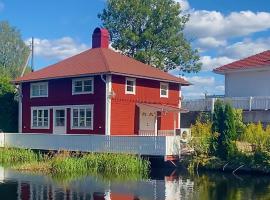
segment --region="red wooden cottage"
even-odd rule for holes
[[[92,48],[83,52],[37,71],[28,74],[14,81],[20,86],[21,94],[21,99],[19,105],[19,131],[23,133],[43,133],[66,134],[95,134],[118,135],[147,135],[167,134],[171,133],[180,126],[181,86],[186,86],[190,84],[183,79],[179,78],[120,54],[108,48],[109,42],[109,34],[106,29],[96,28],[93,33],[92,38]]]

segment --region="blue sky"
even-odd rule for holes
[[[185,13],[189,13],[191,17],[186,27],[185,32],[186,37],[192,42],[193,47],[199,49],[203,66],[202,72],[195,74],[186,74],[185,77],[194,85],[183,89],[183,94],[185,98],[198,98],[203,96],[206,91],[209,94],[224,94],[224,80],[223,76],[214,74],[211,72],[213,68],[262,51],[270,49],[270,0],[216,0],[174,0],[180,2]],[[0,0],[0,20],[7,20],[14,26],[21,30],[23,39],[28,43],[30,37],[35,36],[35,69],[39,69],[43,67],[80,52],[91,46],[91,34],[94,28],[101,25],[101,22],[96,15],[104,9],[105,0],[72,0],[62,1],[48,0],[44,1],[28,0]]]

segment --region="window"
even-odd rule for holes
[[[76,107],[72,108],[72,129],[93,129],[93,106],[78,106],[80,107]]]
[[[168,98],[168,90],[169,86],[168,83],[160,83],[160,97],[164,97]]]
[[[55,126],[65,126],[65,109],[57,109],[59,110],[55,110]]]
[[[36,83],[31,83],[31,92],[30,96],[31,98],[40,97],[48,97],[48,82],[40,82]]]
[[[126,94],[135,94],[136,86],[136,80],[133,78],[126,78],[125,91]]]
[[[75,96],[75,94],[93,94],[94,88],[94,79],[91,77],[89,78],[73,79],[72,87],[73,89],[72,88],[72,92]]]
[[[31,128],[35,128],[40,129],[38,128],[44,129],[48,129],[49,127],[49,109],[39,108],[34,108],[33,110],[32,108],[31,119],[32,119],[31,122]]]

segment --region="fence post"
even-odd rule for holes
[[[211,113],[214,113],[214,107],[216,99],[217,98],[212,98],[211,101]]]
[[[249,111],[253,110],[252,109],[252,101],[253,97],[251,96],[250,95],[249,102]]]

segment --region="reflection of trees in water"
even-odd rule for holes
[[[266,177],[260,176],[257,177],[244,175],[240,177],[237,177],[230,174],[223,174],[223,175],[215,173],[208,173],[204,174],[191,178],[194,182],[194,191],[191,199],[198,200],[209,200],[213,199],[224,200],[252,200],[256,199],[265,200],[270,200],[270,177]]]

